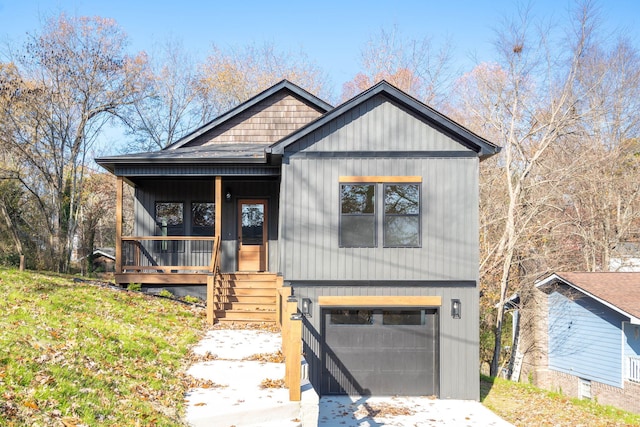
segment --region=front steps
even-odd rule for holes
[[[276,322],[276,291],[278,283],[276,274],[268,273],[241,273],[221,273],[217,280],[214,297],[216,303],[215,317],[218,322]]]

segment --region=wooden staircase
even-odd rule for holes
[[[276,274],[268,273],[237,273],[221,273],[217,277],[214,294],[215,308],[214,313],[218,322],[276,322],[276,291],[278,283]]]

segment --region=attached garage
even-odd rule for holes
[[[359,307],[343,306],[324,306],[321,312],[322,320],[322,383],[320,389],[322,395],[342,394],[357,395],[406,395],[439,396],[439,307],[427,306],[379,306]]]

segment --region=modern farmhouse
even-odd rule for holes
[[[499,151],[498,147],[384,81],[338,106],[332,106],[288,81],[282,81],[158,152],[102,157],[96,161],[118,178],[116,276],[118,284],[141,283],[146,289],[167,288],[177,294],[206,295],[208,280],[216,307],[210,307],[217,320],[273,320],[274,288],[282,285],[296,297],[303,319],[303,345],[312,384],[320,394],[431,395],[443,398],[479,400],[479,267],[479,162]],[[122,235],[123,183],[135,187],[133,236]]]

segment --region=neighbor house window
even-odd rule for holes
[[[215,214],[215,204],[212,202],[193,202],[191,206],[191,220],[192,236],[214,236]]]
[[[384,184],[384,206],[383,235],[385,247],[420,247],[420,186],[417,184]]]
[[[376,184],[342,184],[340,198],[341,202],[340,213],[340,247],[376,247],[376,241],[375,191],[376,189]]]

